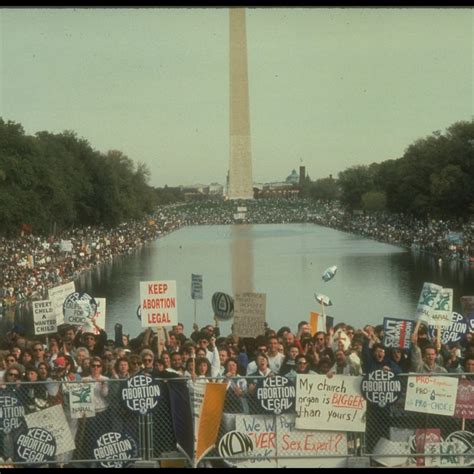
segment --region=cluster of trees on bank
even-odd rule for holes
[[[144,163],[136,164],[120,151],[112,150],[104,154],[94,150],[86,140],[69,131],[57,134],[42,131],[33,136],[26,135],[21,125],[11,121],[6,122],[0,118],[0,235],[18,235],[20,227],[24,224],[31,226],[35,234],[57,231],[73,226],[97,225],[114,226],[126,220],[139,218],[154,210],[158,204],[182,199],[177,191],[171,188],[155,189],[147,184],[151,174]]]
[[[328,201],[338,200],[350,209],[360,209],[368,211],[385,211],[409,214],[420,217],[429,216],[441,218],[446,217],[466,219],[474,215],[474,122],[461,121],[449,126],[444,134],[438,131],[409,145],[402,157],[368,165],[353,166],[339,173],[337,180],[331,177],[317,180],[305,185],[303,195]]]

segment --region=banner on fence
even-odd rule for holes
[[[2,432],[6,434],[20,427],[25,415],[25,409],[16,394],[9,389],[5,388],[0,388],[0,433]]]
[[[32,306],[33,310],[34,328],[34,335],[48,334],[57,332],[57,328],[56,317],[54,313],[54,309],[52,305],[52,301],[48,300],[43,300],[39,301],[33,301]]]
[[[346,467],[346,456],[348,452],[347,438],[347,434],[342,432],[299,430],[296,429],[296,415],[288,414],[284,414],[276,417],[276,451],[278,455],[278,468],[293,468],[304,467],[308,468],[333,467]],[[332,456],[329,458],[324,458],[324,456]]]
[[[362,376],[333,375],[330,379],[325,375],[302,375],[298,374],[296,380],[296,429],[313,429],[317,425],[321,430],[338,431],[365,431],[366,407],[367,403],[360,391]]]
[[[200,408],[199,425],[196,442],[195,467],[199,462],[215,445],[221,421],[227,387],[227,383],[220,383],[210,382],[205,384],[204,398]]]
[[[454,416],[455,405],[458,383],[458,378],[438,376],[419,375],[408,377],[408,381],[406,393],[405,410],[439,415]]]
[[[456,403],[454,417],[470,419],[474,419],[474,380],[470,380],[460,379],[459,382],[457,392]]]
[[[240,293],[235,295],[234,310],[234,315],[233,334],[242,337],[255,337],[256,334],[263,334],[265,330],[266,306],[266,294],[262,293],[252,293]]]
[[[140,282],[141,317],[142,327],[170,326],[178,324],[176,281],[151,281],[149,282]]]
[[[384,332],[383,344],[387,347],[406,349],[410,348],[411,344],[411,336],[414,328],[415,322],[411,320],[393,318],[385,317],[383,322]]]
[[[69,392],[70,412],[71,418],[78,418],[95,416],[95,410],[94,397],[93,384],[89,383],[79,383],[77,384],[71,384]]]
[[[56,456],[75,449],[74,439],[66,419],[63,409],[61,405],[55,405],[55,406],[26,415],[25,420],[28,427],[29,428],[39,427],[49,432],[54,436],[56,443]]]
[[[250,459],[234,461],[235,466],[245,468],[249,467],[268,468],[277,467],[277,463],[275,458],[276,454],[276,424],[275,417],[270,415],[238,415],[236,417],[236,431],[247,434],[251,438],[253,445],[253,450],[249,455]]]

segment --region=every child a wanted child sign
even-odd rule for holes
[[[152,281],[150,282],[140,282],[141,317],[142,327],[170,326],[178,323],[177,312],[177,302],[176,281]]]

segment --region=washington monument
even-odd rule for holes
[[[229,15],[230,72],[230,117],[229,124],[230,136],[229,181],[227,195],[228,199],[253,199],[252,161],[251,156],[249,108],[248,78],[245,9],[241,8],[229,8]]]

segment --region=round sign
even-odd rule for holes
[[[142,374],[137,374],[126,381],[126,386],[121,391],[122,400],[131,411],[144,415],[152,411],[158,404],[161,392],[158,383],[149,374],[144,373]]]
[[[51,432],[39,427],[33,427],[18,436],[15,443],[15,453],[18,461],[26,461],[32,463],[44,463],[53,461],[56,453],[56,441]]]
[[[215,292],[212,297],[212,308],[216,316],[221,320],[228,320],[233,317],[234,307],[234,301],[232,297],[224,293],[220,292]]]
[[[294,405],[296,392],[294,384],[288,377],[278,376],[266,377],[258,380],[257,385],[256,396],[259,401],[262,408],[266,411],[277,415],[286,412]]]
[[[138,457],[138,447],[137,442],[127,433],[109,432],[103,434],[96,440],[93,452],[94,458],[99,461],[101,466],[105,468],[123,468],[127,467],[132,463],[131,459]]]
[[[64,301],[63,306],[63,314],[66,321],[69,321],[74,318],[74,314],[76,311],[80,313],[78,316],[78,323],[82,323],[85,317],[91,319],[94,317],[97,311],[97,303],[93,297],[88,294],[84,292],[75,292],[68,295]],[[75,324],[72,320],[71,324]]]
[[[230,458],[234,456],[239,456],[247,454],[253,451],[254,446],[252,440],[248,434],[236,431],[230,431],[223,436],[220,441],[218,445],[218,450],[219,454],[223,459]]]
[[[365,375],[361,383],[361,390],[363,395],[366,400],[382,408],[395,402],[400,396],[402,391],[401,382],[394,372],[377,369]]]
[[[140,304],[137,308],[136,314],[139,320],[141,320],[141,306]]]
[[[451,317],[451,321],[449,326],[441,327],[441,344],[448,344],[452,342],[459,342],[468,331],[468,324],[465,319],[463,315],[452,311]],[[428,325],[429,334],[432,340],[436,338],[437,334],[437,326]]]
[[[0,432],[7,434],[21,426],[24,420],[25,412],[24,407],[14,393],[7,389],[0,389]]]

